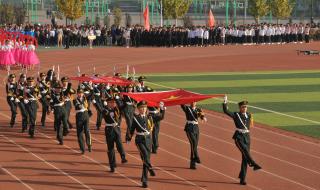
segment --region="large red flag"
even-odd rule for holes
[[[193,92],[180,89],[175,89],[177,90],[164,91],[154,92],[134,93],[122,93],[136,100],[137,101],[141,101],[143,100],[148,102],[148,106],[154,107],[152,106],[154,106],[158,107],[160,102],[164,102],[165,106],[172,106],[190,103],[216,97],[220,97],[225,96],[221,94],[211,95],[206,95],[195,93]]]
[[[148,4],[147,4],[143,14],[145,23],[145,28],[148,32],[150,30],[150,26],[149,15],[149,11]]]
[[[209,27],[212,27],[210,28],[214,27],[215,23],[215,19],[213,14],[211,10],[211,8],[209,12],[209,16],[208,23]]]

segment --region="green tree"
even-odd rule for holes
[[[120,26],[122,18],[122,10],[119,8],[114,8],[112,12],[113,12],[114,16],[114,23],[116,26]]]
[[[177,19],[182,18],[183,18],[188,11],[192,2],[192,0],[162,0],[163,2],[163,8],[164,18],[167,19],[175,19],[177,25]]]
[[[13,6],[6,3],[2,3],[0,6],[0,24],[2,24],[13,23],[14,21],[15,16],[14,13],[14,8]]]
[[[271,8],[273,15],[277,18],[277,22],[279,22],[280,19],[286,19],[290,17],[294,6],[294,1],[290,0],[271,0]]]
[[[59,10],[66,18],[67,19],[71,19],[69,20],[73,21],[81,17],[84,13],[84,4],[85,0],[55,0]]]
[[[259,23],[261,17],[267,15],[270,10],[270,8],[267,2],[267,0],[249,0],[249,11],[251,14],[255,19],[256,23]]]

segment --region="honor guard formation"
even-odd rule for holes
[[[151,160],[151,153],[156,154],[159,146],[159,139],[160,123],[165,117],[165,112],[166,108],[164,102],[151,106],[144,100],[137,101],[130,97],[130,93],[138,92],[143,94],[154,93],[153,89],[145,85],[146,77],[140,76],[136,82],[131,78],[123,78],[120,73],[116,73],[114,77],[118,79],[124,79],[133,83],[126,85],[111,85],[103,83],[94,83],[91,81],[85,81],[79,82],[78,86],[74,87],[70,78],[65,76],[58,80],[58,77],[54,70],[50,70],[46,73],[39,73],[38,78],[30,77],[22,73],[16,81],[16,74],[9,74],[6,85],[7,102],[10,107],[11,113],[10,127],[15,127],[17,109],[19,108],[22,120],[21,133],[28,132],[30,138],[36,138],[36,130],[37,112],[40,102],[42,109],[40,124],[45,129],[47,115],[54,114],[54,127],[52,130],[56,131],[56,138],[59,144],[63,145],[64,140],[68,135],[73,126],[76,126],[77,137],[81,153],[94,151],[94,145],[92,144],[89,121],[93,115],[92,108],[96,109],[97,118],[96,123],[96,130],[100,130],[103,121],[105,125],[104,132],[106,140],[110,172],[114,172],[117,166],[115,146],[120,155],[122,165],[127,163],[126,154],[122,143],[121,126],[123,116],[126,125],[124,139],[128,144],[132,139],[135,134],[135,143],[140,154],[143,165],[141,181],[144,188],[148,187],[148,175],[152,176],[156,176]],[[246,185],[246,178],[247,166],[251,167],[255,170],[262,169],[254,160],[250,154],[250,129],[253,125],[253,115],[247,111],[248,101],[239,102],[239,112],[229,112],[227,96],[225,96],[223,106],[223,111],[233,119],[236,127],[233,137],[236,146],[240,151],[242,155],[242,161],[239,177],[241,185]],[[180,105],[186,117],[185,132],[190,144],[190,169],[195,170],[197,164],[201,163],[200,156],[198,152],[199,134],[200,133],[199,126],[200,121],[207,122],[204,111],[200,108],[198,108],[196,102],[191,102],[187,105]],[[70,122],[70,112],[75,110],[75,123]],[[80,77],[89,77],[84,74]],[[97,73],[94,77],[100,77]]]

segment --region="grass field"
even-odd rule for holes
[[[255,121],[264,124],[313,137],[320,138],[320,71],[280,71],[276,72],[259,72],[237,73],[233,72],[227,73],[193,73],[165,74],[149,75],[148,79],[151,83],[147,84],[158,90],[168,89],[163,86],[181,88],[192,91],[207,94],[228,94],[228,99],[237,102],[241,100],[248,100],[251,106],[258,107],[249,109],[254,115]],[[222,112],[221,106],[222,100],[215,99],[211,99],[199,103],[201,107],[212,110]],[[231,104],[230,107],[233,110],[237,110],[237,104]],[[262,109],[274,111],[279,113],[273,113]],[[278,114],[286,114],[287,116]]]

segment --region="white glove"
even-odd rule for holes
[[[105,105],[103,106],[107,106],[107,102],[105,100],[103,104]]]
[[[207,118],[205,116],[203,120],[206,124],[207,121]]]
[[[228,102],[227,95],[225,95],[224,98],[224,103],[227,103]]]
[[[82,109],[83,109],[83,105],[79,105],[79,108]]]
[[[92,86],[93,83],[91,82],[93,81],[89,81],[88,85],[89,83],[89,86]]]
[[[119,100],[120,98],[117,94],[115,97],[116,100]]]
[[[19,103],[20,101],[17,97],[15,100],[16,103]]]
[[[106,87],[107,90],[111,89],[110,88],[109,82]]]
[[[160,109],[163,110],[164,110],[164,102],[160,102],[159,105]]]
[[[11,97],[10,100],[13,101],[14,101],[14,97]]]
[[[93,104],[96,104],[96,100],[94,98],[92,101]]]
[[[29,100],[25,99],[24,102],[26,104],[30,103],[29,102]]]

